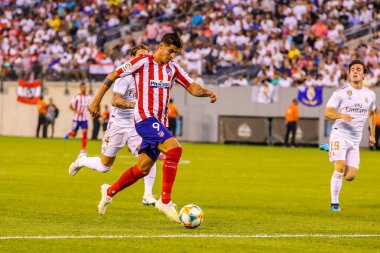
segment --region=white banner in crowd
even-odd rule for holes
[[[270,104],[278,101],[278,97],[279,89],[278,87],[271,84],[265,83],[258,86],[254,86],[252,90],[252,101],[255,102],[265,104]]]
[[[33,82],[27,82],[22,80],[18,80],[17,97],[17,101],[24,103],[31,104],[36,104],[41,94],[41,80],[37,80]]]
[[[92,64],[89,66],[89,70],[90,74],[105,74],[105,75],[111,72],[115,69],[115,66],[112,64],[103,64],[105,65],[99,64]]]

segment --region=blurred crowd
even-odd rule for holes
[[[94,64],[118,66],[127,60],[129,49],[138,43],[148,44],[153,51],[164,33],[175,31],[179,33],[184,43],[184,47],[176,59],[188,71],[201,81],[203,75],[226,75],[223,81],[218,83],[222,86],[277,85],[284,87],[303,85],[310,85],[338,87],[343,84],[346,79],[347,64],[353,59],[362,59],[367,64],[369,71],[366,82],[370,85],[380,85],[380,37],[377,32],[367,41],[360,43],[358,47],[351,51],[345,44],[347,40],[343,32],[349,28],[380,21],[380,0],[341,0],[331,1],[313,0],[283,1],[265,0],[206,0],[202,1],[182,0],[89,0],[81,1],[59,0],[18,0],[0,2],[0,62],[3,76],[9,79],[14,78],[30,79],[43,78],[50,80],[89,80],[89,65]],[[107,30],[131,24],[137,21],[143,22],[142,30],[107,47]],[[236,69],[248,69],[255,66],[259,71],[252,77],[243,73],[233,74]]]

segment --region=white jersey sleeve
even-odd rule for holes
[[[333,126],[333,130],[334,134],[343,138],[351,141],[355,143],[360,143],[362,135],[362,133],[370,111],[374,111],[376,107],[375,104],[376,97],[375,93],[371,90],[365,87],[358,89],[354,88],[350,85],[345,87],[337,90],[331,97],[325,107],[333,107],[338,114],[346,114],[351,116],[351,121],[347,122],[342,119],[336,119]]]
[[[340,106],[342,99],[341,95],[340,97],[340,91],[344,88],[340,89],[334,92],[333,94],[328,101],[326,105],[326,107],[337,108]]]
[[[113,91],[114,93],[118,93],[124,95],[129,88],[130,84],[131,83],[127,81],[126,77],[122,78],[120,78],[116,79],[115,84],[114,82]]]
[[[134,78],[130,75],[128,76],[122,77],[116,80],[113,89],[113,93],[118,93],[122,95],[124,100],[131,102],[136,102],[136,96],[135,91]],[[134,109],[127,109],[119,108],[112,106],[111,109],[111,115],[110,122],[120,127],[134,127]]]

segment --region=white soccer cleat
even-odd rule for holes
[[[178,212],[176,210],[176,205],[171,201],[167,204],[162,203],[161,198],[160,199],[156,201],[155,206],[158,210],[162,212],[171,220],[177,223],[180,223]]]
[[[157,201],[154,197],[153,195],[144,195],[142,200],[142,204],[145,206],[154,206]]]
[[[98,213],[103,216],[106,210],[106,206],[110,203],[112,202],[112,197],[109,197],[107,193],[107,191],[110,186],[111,185],[105,184],[104,183],[101,187],[101,199],[98,206]]]
[[[76,160],[72,163],[71,164],[69,168],[69,174],[70,176],[74,176],[80,169],[84,167],[85,166],[81,166],[80,159],[84,158],[85,156],[86,158],[86,153],[82,153],[82,151],[78,156]]]

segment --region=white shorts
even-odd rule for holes
[[[138,149],[142,141],[142,139],[137,133],[134,126],[128,127],[121,127],[114,124],[110,122],[102,140],[102,155],[110,157],[116,157],[117,153],[125,146],[127,145],[129,149],[133,156],[138,157]]]
[[[360,160],[359,143],[356,143],[347,139],[348,138],[344,138],[336,133],[332,132],[330,135],[330,143],[329,156],[330,162],[338,161],[340,160],[344,160],[346,165],[349,166],[359,169]]]

